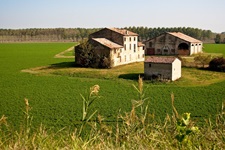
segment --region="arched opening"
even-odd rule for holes
[[[189,45],[185,43],[181,43],[180,45],[179,43],[178,50],[189,50]]]
[[[185,43],[180,43],[178,46],[178,54],[181,55],[189,55],[190,54],[189,45]]]

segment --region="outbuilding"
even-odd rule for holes
[[[144,63],[144,73],[145,79],[156,79],[169,80],[174,81],[180,78],[181,76],[181,61],[177,58],[172,56],[168,57],[162,56],[161,57],[157,56],[151,56],[147,58]]]
[[[158,36],[148,40],[144,42],[145,46],[145,54],[148,55],[190,55],[200,53],[202,53],[202,48],[203,42],[194,38],[184,34],[180,32],[166,32]]]

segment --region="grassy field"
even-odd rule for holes
[[[219,53],[223,55],[224,57],[225,55],[225,44],[204,44],[203,47],[203,51],[207,53],[217,53],[218,54]]]
[[[54,58],[55,55],[75,45],[74,43],[31,43],[27,44],[0,44],[0,111],[0,116],[3,114],[8,117],[9,122],[18,128],[23,116],[22,108],[24,108],[24,98],[28,98],[31,107],[31,111],[33,118],[33,124],[39,126],[41,122],[48,127],[58,128],[75,126],[81,120],[82,114],[82,101],[80,94],[88,93],[89,88],[97,83],[100,87],[100,94],[102,97],[94,104],[94,108],[110,122],[115,121],[118,111],[129,112],[131,108],[131,99],[137,99],[138,95],[134,89],[132,84],[137,85],[138,74],[143,74],[143,63],[135,63],[130,65],[117,67],[112,69],[100,69],[78,68],[74,68],[74,59]],[[145,81],[145,96],[148,97],[149,109],[149,113],[154,113],[157,118],[164,119],[167,113],[171,114],[172,110],[170,96],[173,92],[175,96],[175,105],[180,113],[190,112],[193,118],[200,121],[212,115],[213,119],[225,98],[225,78],[224,73],[220,73],[194,69],[190,68],[182,68],[183,77],[178,81],[170,83],[165,83]]]

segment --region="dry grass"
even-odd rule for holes
[[[83,68],[71,66],[61,66],[61,64],[50,66],[46,66],[27,69],[21,71],[39,75],[57,75],[73,77],[89,78],[108,79],[121,79],[119,78],[126,79],[137,80],[139,75],[144,73],[143,62],[139,63],[135,63],[123,66],[119,66],[111,69],[103,69],[87,68]],[[188,68],[184,67],[183,69],[182,67],[182,75],[181,79],[175,82],[169,83],[169,84],[173,85],[173,84],[181,86],[206,86],[215,83],[220,82],[225,80],[225,78],[224,73],[219,72],[215,72],[201,69],[193,68]]]

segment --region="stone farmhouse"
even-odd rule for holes
[[[200,53],[202,52],[202,48],[203,42],[193,38],[189,36],[179,32],[166,32],[152,39],[150,39],[144,42],[146,50],[145,49],[145,54],[148,55],[190,55]]]
[[[160,56],[162,57],[156,56],[151,56],[147,58],[144,63],[144,73],[145,79],[154,79],[171,80],[173,81],[179,79],[181,76],[181,62],[178,58],[171,56],[165,56],[167,57]]]
[[[100,64],[104,63],[108,63],[108,67],[113,67],[130,63],[144,61],[145,55],[144,46],[145,45],[140,42],[138,42],[138,34],[132,32],[124,29],[110,28],[105,28],[89,35],[88,44],[90,44],[92,48],[91,49],[92,54],[86,54],[88,55],[92,55],[89,57],[92,57],[90,61],[93,63],[92,67],[96,67],[103,66]],[[80,46],[79,45],[75,47],[75,60],[76,64],[81,65],[82,65],[83,61],[83,57],[79,50]]]

